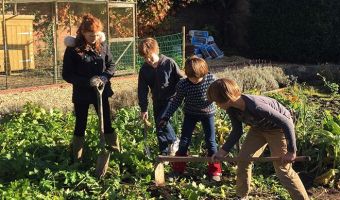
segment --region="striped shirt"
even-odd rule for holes
[[[215,76],[209,73],[205,76],[204,76],[202,81],[196,84],[193,83],[187,78],[180,80],[176,87],[176,95],[170,105],[164,117],[164,118],[169,119],[182,103],[184,99],[184,106],[183,110],[186,114],[199,115],[211,115],[215,113],[216,109],[214,103],[209,102],[206,94],[207,90],[211,83],[216,80]]]

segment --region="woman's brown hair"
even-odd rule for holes
[[[76,33],[77,33],[76,42],[76,47],[82,51],[84,51],[87,47],[86,41],[83,35],[83,33],[88,32],[99,32],[103,30],[103,26],[101,21],[97,18],[90,14],[86,14],[82,16],[82,21]],[[99,53],[101,49],[101,41],[99,40],[98,39],[95,43],[95,51]]]
[[[236,100],[240,95],[241,97],[241,92],[239,87],[235,81],[231,79],[223,78],[222,78],[213,82],[209,87],[207,91],[207,96],[208,100],[212,102],[223,103],[227,102],[229,99]]]
[[[196,56],[191,56],[186,60],[184,70],[187,77],[192,78],[190,77],[200,78],[208,74],[209,70],[208,66],[204,59],[200,58]]]

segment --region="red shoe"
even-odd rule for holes
[[[217,182],[221,181],[221,179],[222,171],[220,162],[215,162],[213,163],[208,163],[208,174],[211,178],[213,181],[217,181]]]
[[[173,171],[177,173],[181,173],[180,174],[184,173],[185,170],[187,166],[187,163],[185,162],[173,162],[169,165],[171,165]],[[175,155],[178,156],[188,157],[187,156],[187,154],[182,155],[178,153],[178,150]]]

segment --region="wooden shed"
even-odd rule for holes
[[[10,72],[31,69],[35,68],[34,62],[33,39],[33,25],[34,15],[5,15],[6,29],[6,35],[8,54],[7,56],[8,60],[8,71]],[[0,60],[2,61],[4,60],[3,41],[3,33],[2,26],[0,26],[0,45],[1,49],[0,54]],[[5,71],[4,65],[2,62],[0,65],[0,73]],[[3,25],[3,19],[1,16],[0,21]]]

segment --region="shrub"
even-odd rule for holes
[[[218,77],[222,78],[230,78],[235,80],[239,85],[243,91],[253,90],[266,91],[277,89],[288,84],[290,79],[285,74],[281,68],[269,65],[265,66],[265,65],[257,67],[253,65],[250,66],[236,69],[230,69],[226,68],[223,72],[217,74]]]

